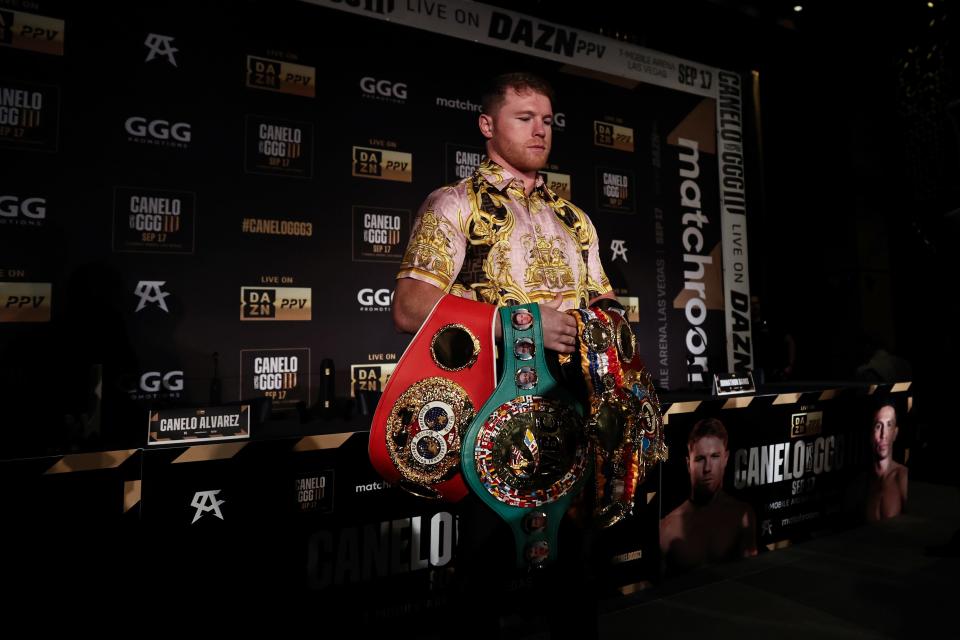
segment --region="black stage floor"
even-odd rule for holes
[[[960,637],[957,627],[960,559],[929,556],[927,547],[944,543],[960,526],[960,488],[912,481],[909,512],[891,520],[838,533],[736,563],[708,568],[666,581],[655,588],[628,597],[604,600],[600,618],[600,638],[749,638],[841,638]]]

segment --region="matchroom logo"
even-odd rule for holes
[[[412,154],[403,152],[353,146],[352,175],[357,177],[412,183],[412,173],[413,169]]]
[[[308,321],[312,320],[311,288],[293,287],[252,287],[243,286],[241,290],[241,303],[240,320],[245,321]]]
[[[51,318],[52,283],[10,282],[0,282],[0,322],[49,322]]]
[[[260,397],[270,397],[274,409],[294,408],[299,402],[310,403],[310,350],[306,348],[286,349],[241,350],[241,382],[240,397],[245,400]]]
[[[594,121],[594,139],[595,145],[622,151],[634,152],[634,132],[632,128],[621,126],[616,124],[599,121]]]
[[[246,86],[250,88],[272,91],[307,97],[315,98],[316,78],[316,71],[314,67],[247,55]]]

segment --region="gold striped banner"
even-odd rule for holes
[[[132,480],[124,483],[124,505],[123,512],[126,513],[140,502],[141,498],[141,480]]]
[[[200,445],[192,446],[185,450],[182,454],[172,461],[172,464],[228,459],[233,457],[249,443],[246,442],[230,443]]]
[[[45,474],[54,474],[115,468],[124,462],[138,450],[135,449],[66,455],[48,469]]]
[[[722,408],[723,409],[740,409],[748,407],[755,396],[745,396],[743,397],[735,397],[727,399]]]
[[[784,394],[778,394],[777,398],[774,400],[773,405],[793,404],[797,403],[802,394],[800,393],[786,393]]]
[[[651,588],[654,585],[649,581],[643,581],[641,582],[633,583],[619,587],[619,592],[625,596]]]
[[[345,432],[341,433],[309,436],[300,439],[292,451],[301,452],[339,448],[348,439],[356,432]]]
[[[700,405],[702,401],[690,401],[686,402],[679,402],[671,404],[670,408],[667,410],[666,415],[688,413],[694,412]]]

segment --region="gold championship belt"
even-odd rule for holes
[[[652,377],[639,355],[636,346],[636,339],[628,321],[620,314],[614,311],[604,311],[612,322],[614,339],[620,361],[623,389],[629,392],[639,401],[640,411],[640,437],[641,447],[639,484],[644,481],[647,473],[659,462],[665,462],[668,457],[668,450],[664,440],[664,432],[661,408]]]
[[[571,310],[578,324],[578,341],[581,367],[589,398],[589,413],[587,429],[593,448],[596,473],[594,518],[599,527],[610,527],[632,513],[637,488],[645,479],[647,470],[666,456],[658,402],[651,378],[637,355],[635,337],[627,321],[615,312],[592,308]]]

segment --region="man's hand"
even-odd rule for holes
[[[545,303],[539,303],[544,341],[544,346],[560,353],[573,353],[576,342],[577,326],[576,320],[570,315],[558,310],[563,302],[563,295],[558,293],[552,301]]]

